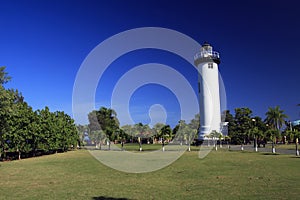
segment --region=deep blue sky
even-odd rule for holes
[[[72,91],[76,74],[81,64],[90,51],[101,42],[113,35],[126,30],[134,28],[151,26],[168,28],[184,33],[199,42],[209,41],[217,51],[221,52],[221,59],[220,70],[225,84],[227,97],[227,106],[231,111],[238,107],[248,107],[253,110],[254,114],[263,117],[269,107],[280,106],[292,120],[299,119],[300,107],[295,106],[300,102],[299,82],[300,70],[299,61],[300,49],[300,4],[296,0],[276,1],[176,1],[65,1],[48,0],[40,1],[6,1],[0,0],[0,66],[7,66],[7,71],[13,77],[12,82],[5,87],[16,88],[22,92],[27,102],[35,109],[40,109],[47,105],[52,111],[63,110],[72,116]],[[188,78],[196,91],[197,83],[197,75],[193,68],[183,69],[179,67],[183,61],[168,53],[159,51],[133,52],[117,60],[108,70],[104,79],[99,82],[96,98],[97,106],[107,105],[114,85],[120,76],[133,66],[153,61],[170,65],[178,70]],[[163,104],[167,110],[169,118],[167,122],[173,125],[179,120],[179,108],[173,95],[165,88],[155,85],[148,85],[136,91],[132,98],[131,104],[141,109],[132,112],[136,121],[148,122],[148,107],[156,103]],[[125,65],[123,70],[116,69],[116,65]]]

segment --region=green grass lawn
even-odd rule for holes
[[[280,149],[295,150],[296,146],[295,144],[277,144],[276,143],[275,148]],[[267,148],[272,148],[272,144],[267,144],[269,145],[266,145]],[[300,144],[299,147],[297,148],[300,148]]]
[[[86,150],[82,150],[16,161],[0,163],[0,199],[115,199],[299,199],[300,193],[300,158],[289,155],[271,155],[262,153],[231,151],[224,150],[218,151],[213,151],[203,159],[198,159],[198,151],[187,152],[175,162],[162,170],[141,174],[132,174],[120,172],[104,166],[91,156]]]
[[[143,151],[153,151],[158,150],[162,148],[162,144],[142,144],[142,147]],[[127,143],[125,144],[124,144],[123,148],[128,151],[139,151],[139,147],[138,143]],[[121,148],[121,144],[117,144],[116,147],[117,145],[120,149]]]

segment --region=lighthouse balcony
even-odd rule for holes
[[[194,57],[194,60],[201,59],[201,58],[205,58],[209,57],[213,59],[220,59],[220,56],[218,52],[214,51],[202,51],[198,52]]]
[[[197,53],[194,57],[194,63],[197,67],[200,63],[213,62],[214,62],[218,64],[220,63],[220,56],[218,52],[214,51],[201,51]]]

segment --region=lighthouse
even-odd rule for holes
[[[200,51],[194,57],[194,63],[197,68],[198,72],[198,86],[200,113],[200,127],[198,131],[198,140],[202,140],[213,131],[221,132],[221,113],[220,104],[219,81],[219,73],[218,66],[220,63],[220,57],[218,52],[214,51],[211,45],[205,42],[200,49]]]

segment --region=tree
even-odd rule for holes
[[[116,132],[118,132],[119,128],[119,121],[118,121],[116,112],[112,109],[103,107],[102,106],[99,110],[90,112],[88,115],[89,123],[89,127],[91,131],[103,130],[109,139],[109,140],[113,140],[117,138]]]
[[[48,107],[46,106],[45,108],[41,110],[37,110],[37,112],[40,118],[40,133],[39,138],[38,149],[39,149],[45,152],[43,153],[49,152],[55,149],[56,145],[53,140],[54,137],[55,139],[55,131],[52,135],[54,124],[54,118]]]
[[[161,135],[161,129],[166,125],[162,123],[158,123],[156,124],[155,124],[153,128],[152,128],[154,133],[153,144],[155,140],[159,140],[159,138]]]
[[[287,118],[289,117],[283,113],[285,112],[282,110],[281,111],[279,106],[273,107],[275,108],[269,107],[269,108],[265,115],[266,115],[265,123],[266,122],[272,128],[276,130],[280,130],[285,121],[286,117]]]
[[[142,151],[142,146],[143,140],[145,143],[146,139],[148,144],[150,143],[149,139],[153,134],[151,128],[146,124],[138,123],[134,125],[133,130],[135,137],[137,137],[137,138],[139,145],[139,150]]]
[[[161,129],[160,133],[160,137],[164,140],[162,141],[168,140],[168,141],[172,139],[172,130],[170,126],[168,125],[164,125]]]
[[[54,119],[56,130],[56,134],[58,139],[57,142],[58,144],[57,145],[59,150],[66,151],[70,148],[73,148],[78,145],[79,137],[79,135],[75,124],[73,119],[62,111],[57,111],[54,113],[55,121]]]
[[[142,138],[145,138],[147,134],[147,133],[150,129],[151,128],[147,125],[143,125],[142,123],[139,123],[134,125],[134,130],[133,128],[136,137],[138,138],[139,147],[139,151],[142,151]]]
[[[189,139],[190,143],[193,141],[197,134],[199,130],[200,126],[200,114],[196,114],[194,118],[195,119],[192,119],[188,125],[191,129],[191,132],[189,134]]]
[[[2,147],[0,151],[1,157],[5,150],[12,152],[18,152],[18,158],[21,159],[21,152],[30,152],[30,145],[27,138],[31,137],[28,132],[29,116],[32,111],[24,100],[23,95],[17,91],[19,90],[11,90],[13,89],[5,90],[1,85],[0,87],[1,92],[0,95],[1,100],[0,107],[0,138],[1,136],[0,142]],[[4,82],[5,78],[1,80]],[[3,72],[0,73],[4,74]]]
[[[3,86],[3,84],[7,83],[11,78],[12,77],[9,77],[7,72],[5,72],[5,67],[0,67],[0,160],[2,160],[4,158],[5,148],[6,143],[5,142],[4,137],[7,130],[9,126],[7,122],[7,118],[11,110],[11,106],[13,103],[14,98],[14,94],[10,91],[5,89]]]
[[[196,114],[194,118],[194,119],[191,120],[189,124],[189,126],[190,128],[195,130],[198,131],[200,126],[200,114]]]
[[[90,132],[99,130],[101,129],[100,124],[98,121],[97,115],[97,111],[95,110],[94,110],[88,114],[88,118],[89,122],[88,127],[90,131]]]
[[[30,142],[30,140],[32,137],[30,126],[34,118],[32,116],[33,111],[32,111],[31,107],[28,106],[26,102],[19,102],[14,105],[13,109],[14,109],[13,113],[10,115],[9,119],[7,119],[9,124],[9,128],[6,135],[5,140],[10,142],[7,142],[7,147],[9,151],[18,153],[18,159],[21,159],[21,154],[30,152],[32,150],[32,146]]]
[[[253,140],[254,141],[254,145],[255,151],[258,151],[258,140],[263,137],[263,133],[260,129],[259,131],[259,128],[255,126],[254,128],[253,126],[253,128],[249,130],[249,135],[248,133],[249,140]]]
[[[286,130],[284,133],[287,141],[285,142],[292,143],[293,143],[295,139],[295,137],[297,130]]]
[[[79,138],[79,144],[80,142],[79,146],[81,146],[85,144],[85,137],[88,131],[88,126],[86,125],[81,125],[80,124],[76,125],[76,127],[78,132]]]
[[[225,140],[227,144],[227,148],[230,149],[230,140],[231,140],[230,136],[226,135],[228,136],[225,136],[224,140]]]
[[[264,143],[265,137],[263,133],[267,131],[267,127],[265,123],[264,123],[260,117],[256,116],[257,117],[252,118],[252,125],[251,129],[249,129],[248,135],[248,139],[249,141],[253,140],[255,151],[258,151],[258,146],[259,148],[261,143],[265,144]]]
[[[162,144],[163,150],[164,152],[164,147],[166,139],[168,142],[172,139],[172,130],[170,126],[168,125],[164,125],[161,129],[160,134],[162,135],[160,135],[162,139]]]
[[[279,130],[273,129],[269,129],[268,131],[267,129],[266,136],[267,138],[272,141],[272,153],[276,153],[275,146],[276,139],[280,134]]]
[[[32,114],[32,121],[29,125],[29,129],[31,130],[31,134],[30,143],[32,146],[32,150],[33,156],[36,156],[37,152],[38,154],[39,147],[42,142],[41,137],[42,139],[43,132],[41,122],[41,116],[40,116],[38,111],[34,111]]]
[[[38,143],[38,149],[42,150],[49,153],[53,152],[57,152],[58,150],[63,151],[67,151],[70,147],[72,149],[78,145],[79,137],[77,129],[73,119],[68,115],[63,112],[59,111],[54,112],[50,112],[50,109],[46,106],[44,109],[36,111],[39,117],[39,122],[40,126],[39,135],[37,139]]]
[[[180,143],[181,146],[184,141],[185,137],[185,132],[184,127],[188,125],[185,122],[185,120],[180,120],[173,130],[173,133],[175,136],[174,140],[177,141],[181,142]]]
[[[95,146],[95,148],[97,148],[98,150],[98,147],[101,151],[101,145],[104,139],[106,139],[106,136],[103,130],[98,130],[94,131],[91,131],[90,135],[90,139],[94,142]]]
[[[1,160],[6,159],[9,157],[14,158],[17,154],[18,160],[19,158],[31,155],[35,156],[37,151],[42,151],[46,153],[56,152],[58,150],[66,151],[70,148],[74,148],[78,143],[78,133],[73,119],[63,112],[59,111],[52,113],[47,106],[44,110],[33,111],[32,109],[24,100],[24,98],[18,90],[10,89],[6,89],[2,86],[11,79],[5,71],[5,67],[0,67],[0,156]],[[6,152],[9,152],[10,155],[7,156]]]
[[[232,138],[230,139],[237,141],[235,142],[242,145],[249,142],[247,136],[248,130],[251,129],[252,117],[251,119],[252,113],[252,111],[248,108],[236,108],[235,110],[234,125],[235,123],[234,134],[232,135],[228,135]]]
[[[214,132],[213,130],[210,134],[210,136],[213,140],[214,145],[215,149],[216,150],[217,150],[217,146],[215,140],[218,139],[220,140],[220,138],[222,135],[222,134],[214,130]]]
[[[11,112],[11,107],[13,98],[13,94],[10,92],[6,90],[0,85],[0,159],[2,160],[5,156],[5,146],[6,144],[5,139],[5,135],[7,132],[9,128],[9,125],[7,120]]]
[[[267,134],[269,135],[269,139],[273,140],[272,141],[272,152],[275,153],[275,148],[276,136],[277,138],[280,134],[280,131],[283,124],[284,124],[285,120],[287,117],[287,115],[285,115],[283,110],[282,109],[281,111],[279,106],[277,106],[273,108],[271,106],[266,113],[266,117],[265,121],[269,126],[271,129]]]
[[[7,75],[9,74],[6,72],[5,73],[5,69],[7,67],[2,66],[1,68],[0,66],[0,86],[1,86],[11,80],[11,77]]]
[[[236,129],[236,125],[235,120],[233,116],[230,112],[231,111],[228,110],[224,111],[223,117],[225,114],[225,122],[228,122],[228,135],[232,135],[231,136],[235,133]]]
[[[131,125],[125,125],[121,127],[121,131],[122,130],[124,134],[123,134],[126,139],[131,138],[131,142],[133,142],[134,133],[133,126]]]
[[[178,126],[178,128],[176,132],[176,135],[175,139],[176,141],[180,141],[181,146],[182,145],[182,141],[185,141],[186,145],[188,145],[188,151],[190,151],[190,145],[194,137],[197,132],[197,130],[196,129],[192,129],[184,120],[180,120]]]

